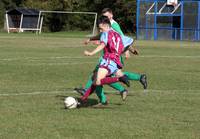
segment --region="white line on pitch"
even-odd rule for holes
[[[151,92],[152,95],[154,92],[158,93],[177,94],[177,93],[179,94],[189,94],[187,95],[193,94],[197,94],[199,95],[200,93],[194,93],[195,92],[200,92],[200,90],[153,90],[149,89],[151,90],[141,90],[129,91],[129,93],[134,93],[138,92],[138,93],[142,92],[146,93]],[[10,94],[8,93],[0,94],[0,96],[23,96],[38,95],[42,95],[55,94],[59,94],[63,93],[61,94],[65,93],[67,94],[71,93],[69,94],[75,93],[76,95],[75,91],[71,90],[72,91],[67,90],[69,91],[39,91],[27,93],[16,93],[14,94],[10,93]],[[118,93],[117,91],[109,90],[105,91],[107,92],[114,93]],[[178,93],[179,92],[189,92],[187,93]],[[193,93],[191,93],[192,91]]]
[[[62,56],[60,57],[34,57],[18,58],[6,58],[0,59],[2,61],[8,61],[23,60],[38,60],[53,59],[90,59],[99,58],[97,57],[88,57],[84,56],[74,57],[66,56]],[[200,56],[169,56],[165,55],[167,56],[153,55],[146,55],[142,56],[136,56],[134,57],[147,58],[200,58]]]
[[[62,65],[78,65],[85,64],[89,64],[98,63],[96,62],[72,62],[70,63],[40,63],[30,64],[32,63],[25,64],[23,65],[37,66],[47,65],[48,66],[59,65],[57,66]]]
[[[79,57],[74,57],[65,56],[61,57],[32,57],[18,58],[6,58],[0,59],[0,60],[5,61],[9,61],[24,60],[38,60],[53,59],[90,59],[99,58],[97,57],[89,57],[85,56]]]
[[[45,91],[37,91],[35,92],[26,93],[22,93],[8,94],[0,94],[0,96],[24,96],[35,95],[39,95],[52,94],[57,94],[67,92],[67,93],[71,92],[71,93],[74,91],[47,91],[49,92]]]
[[[138,56],[141,57],[147,58],[145,57],[149,58],[147,57],[152,58],[200,58],[200,56],[165,56],[151,55],[146,55],[144,56]]]

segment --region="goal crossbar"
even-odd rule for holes
[[[95,33],[97,18],[97,13],[95,12],[78,12],[64,11],[42,11],[42,9],[39,13],[39,17],[38,21],[37,28],[40,28],[38,31],[39,34],[41,34],[42,27],[42,23],[41,22],[40,24],[41,18],[43,21],[42,13],[51,13],[66,14],[85,14],[94,15],[95,16],[95,20],[94,21],[92,35],[96,34]]]

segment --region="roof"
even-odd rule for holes
[[[17,8],[13,9],[9,10],[8,9],[7,14],[17,14],[30,15],[34,16],[39,15],[39,10],[27,8]]]

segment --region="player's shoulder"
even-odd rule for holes
[[[119,24],[113,19],[109,21],[111,22],[109,23],[114,24]]]
[[[108,36],[108,32],[102,32],[100,36],[102,38],[106,38]]]
[[[120,36],[120,34],[116,31],[113,29],[110,30],[111,34],[112,34]]]

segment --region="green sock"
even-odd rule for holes
[[[119,83],[111,83],[113,84],[109,84],[109,86],[120,92],[124,91],[126,89]]]
[[[101,103],[106,103],[107,100],[105,94],[104,93],[103,86],[97,86],[96,89],[96,93],[99,98]]]
[[[92,79],[92,75],[90,75],[88,80],[85,86],[85,90],[86,89],[90,88],[93,82]]]
[[[131,80],[139,81],[141,77],[141,75],[137,73],[129,72],[123,72],[127,77],[128,75],[128,79]]]
[[[92,78],[94,73],[98,71],[99,67],[99,65],[97,65],[93,71],[94,72],[90,75],[88,80],[85,86],[85,89],[88,89],[90,86],[91,88],[91,86],[93,82]]]

